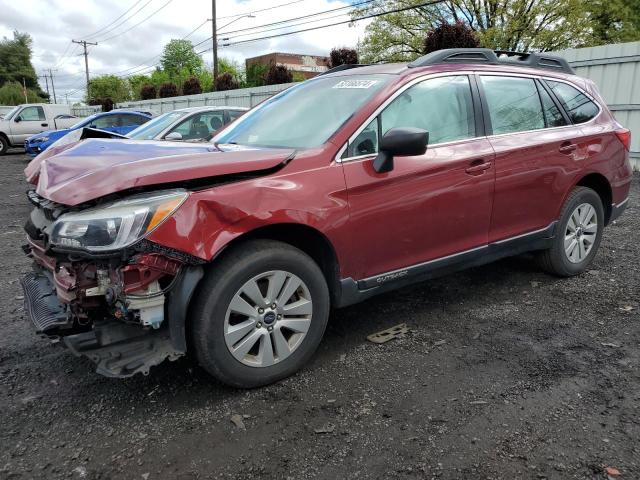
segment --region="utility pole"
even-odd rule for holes
[[[215,87],[215,81],[218,75],[217,48],[218,47],[217,40],[216,15],[216,0],[212,0],[212,30],[213,52],[213,81]]]
[[[45,78],[46,92],[49,98],[49,103],[51,103],[50,93],[49,89],[48,80],[49,79],[46,73],[43,75],[38,76],[38,78]]]
[[[89,75],[88,58],[87,45],[98,46],[97,41],[96,43],[88,42],[84,40],[72,40],[73,43],[79,44],[83,46],[84,50],[85,65],[86,77],[86,82],[87,100],[89,96]]]
[[[53,78],[52,70],[50,67],[49,72],[51,83],[53,93],[54,101],[53,103],[56,104],[57,102],[54,83]]]

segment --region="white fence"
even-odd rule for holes
[[[167,98],[126,102],[118,103],[116,108],[129,108],[155,112],[159,114],[181,108],[200,106],[234,106],[251,108],[264,100],[281,91],[295,84],[293,83],[283,84],[207,93],[195,95],[173,97]]]

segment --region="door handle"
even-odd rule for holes
[[[48,125],[48,123],[42,123],[41,126],[43,127],[47,127]]]
[[[482,160],[477,160],[473,162],[472,161],[471,166],[465,169],[465,173],[473,175],[479,175],[490,168],[491,168],[492,162],[486,162]]]
[[[578,146],[576,144],[572,144],[572,143],[567,142],[562,144],[559,148],[559,152],[565,154],[570,154],[576,150],[577,150]]]

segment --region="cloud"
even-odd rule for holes
[[[173,38],[182,38],[211,16],[211,0],[174,0],[159,12],[128,32],[121,33],[162,7],[166,0],[153,0],[128,21],[115,28],[122,20],[107,28],[102,29],[135,4],[134,8],[124,18],[132,14],[148,1],[137,3],[132,0],[93,1],[73,2],[54,0],[21,0],[19,10],[5,4],[0,19],[0,36],[11,37],[13,29],[29,33],[33,39],[33,64],[40,75],[47,69],[53,67],[58,102],[63,101],[65,92],[73,102],[79,100],[84,96],[85,73],[82,47],[71,43],[71,39],[97,41],[98,45],[89,49],[89,66],[91,75],[114,73],[129,74],[144,67],[156,64],[165,44]],[[219,48],[219,55],[243,64],[245,58],[277,51],[306,54],[327,55],[333,46],[355,46],[359,38],[363,37],[366,20],[353,26],[343,25],[255,42]],[[222,18],[288,3],[287,0],[217,0],[217,13],[220,36],[226,38],[224,33],[270,23],[332,9],[349,6],[353,0],[304,0],[282,7],[255,13],[255,18]],[[348,19],[348,8],[318,17],[303,19],[295,23],[342,14],[346,15],[307,24],[265,32],[249,31],[230,33],[227,43],[332,23]],[[188,38],[195,44],[203,42],[196,51],[210,49],[201,55],[207,64],[212,64],[211,41],[211,25],[207,22]],[[237,36],[248,33],[252,35]],[[136,69],[131,68],[143,64]]]

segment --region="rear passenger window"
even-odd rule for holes
[[[547,127],[554,127],[563,126],[567,124],[566,120],[554,102],[549,94],[540,86],[540,95],[545,119],[545,123]]]
[[[481,79],[484,90],[493,130],[493,134],[501,134],[541,129],[545,127],[545,120],[540,99],[537,88],[533,79],[513,77],[482,76]]]
[[[546,82],[559,100],[573,123],[583,123],[588,121],[595,117],[599,111],[598,106],[585,95],[575,88],[565,83],[546,80]]]

